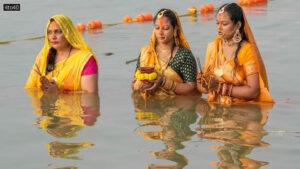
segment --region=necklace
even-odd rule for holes
[[[223,39],[224,46],[225,45],[230,46],[234,46],[232,45],[237,44],[232,40],[227,40]]]
[[[71,46],[67,57],[64,61],[57,74],[56,75],[55,77],[54,75],[54,71],[52,71],[52,79],[56,82],[57,82],[57,78],[60,73],[62,70],[65,64],[70,56],[72,48],[72,46]]]
[[[172,60],[173,52],[175,47],[174,43],[171,50],[171,52],[170,56],[167,62],[166,61],[166,65],[164,69],[163,69],[161,65],[160,70],[162,72],[162,76],[167,68],[168,68],[169,64]],[[162,53],[165,53],[163,51],[165,50],[162,50]],[[167,51],[166,49],[165,51]]]
[[[228,63],[231,62],[234,57],[234,55],[235,51],[233,51],[229,59],[227,60],[222,50],[223,49],[219,49],[219,58],[224,58],[225,60],[225,61],[221,66],[220,59],[219,62],[219,68],[218,68],[214,70],[214,74],[219,77],[220,77],[224,74],[224,70],[225,66],[227,66]]]

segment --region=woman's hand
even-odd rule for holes
[[[59,92],[56,82],[52,79],[50,79],[50,80],[45,77],[46,76],[41,76],[40,79],[41,85],[42,83],[41,87],[42,91],[46,93],[52,93],[50,94],[57,93]]]
[[[208,92],[203,86],[202,78],[203,74],[204,73],[198,73],[197,76],[197,90],[202,93],[202,92],[207,93]]]
[[[204,92],[208,92],[210,90],[217,91],[218,89],[219,82],[212,76],[210,75],[206,75],[202,73],[198,73],[197,78],[197,87],[199,91]]]
[[[159,87],[160,87],[163,80],[163,77],[157,72],[156,71],[157,75],[157,78],[154,80],[150,81],[153,85],[149,88],[144,91],[148,94],[154,94]]]
[[[153,83],[152,83],[149,81],[147,81],[147,83],[140,80],[138,80],[134,77],[133,81],[132,82],[132,87],[133,91],[138,91],[142,92],[146,90],[147,89],[152,87]]]

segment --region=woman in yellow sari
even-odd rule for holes
[[[85,43],[83,38],[74,26],[71,20],[66,15],[54,15],[49,20],[46,29],[45,42],[44,46],[38,55],[33,66],[25,88],[26,89],[40,89],[44,92],[49,93],[54,93],[70,91],[77,91],[94,92],[98,91],[98,64],[96,58],[89,47]]]
[[[208,101],[213,102],[217,102],[223,104],[227,104],[236,103],[240,101],[248,101],[250,100],[262,102],[274,102],[270,95],[266,71],[264,65],[264,64],[249,26],[242,8],[234,2],[230,4],[225,4],[218,9],[217,20],[217,26],[218,36],[213,42],[208,44],[206,55],[206,58],[202,73],[198,74],[197,81],[197,87],[200,92],[208,93]]]
[[[178,94],[179,95],[190,94],[194,92],[196,88],[197,65],[196,64],[195,59],[183,34],[180,21],[175,11],[168,9],[162,9],[154,16],[154,27],[152,35],[150,39],[150,44],[146,46],[142,47],[138,61],[136,73],[132,83],[132,87],[134,91],[141,91],[147,94],[170,95]],[[154,69],[151,75],[143,76],[143,71],[145,67]]]

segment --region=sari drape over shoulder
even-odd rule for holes
[[[250,75],[258,73],[259,77],[260,94],[258,98],[253,101],[266,102],[274,102],[272,98],[269,93],[269,89],[267,76],[265,67],[261,56],[256,44],[255,40],[248,23],[244,11],[243,13],[245,22],[244,29],[248,42],[243,46],[241,48],[237,56],[238,64],[240,65],[235,65],[235,60],[227,61],[223,54],[222,49],[222,41],[220,37],[217,38],[212,42],[208,44],[206,54],[206,59],[203,68],[204,73],[212,74],[218,81],[223,82],[231,83],[236,86],[247,85],[246,77]],[[243,101],[242,99],[234,98],[227,96],[222,96],[217,94],[213,91],[210,91],[208,95],[208,100],[214,102],[218,102],[228,104],[235,102]],[[217,71],[222,70],[221,76]]]
[[[94,55],[91,50],[87,45],[81,35],[75,27],[72,22],[67,16],[63,15],[53,15],[49,20],[46,29],[45,38],[45,42],[44,46],[37,56],[26,85],[24,89],[36,88],[40,89],[41,85],[40,80],[40,75],[34,70],[39,69],[42,76],[46,76],[48,79],[53,78],[57,78],[57,85],[59,90],[63,89],[64,90],[70,90],[74,91],[77,90],[81,90],[80,79],[81,81],[81,73],[85,65],[92,56],[99,65],[97,59]],[[67,59],[62,61],[55,64],[55,69],[51,73],[46,73],[46,69],[47,65],[49,51],[51,47],[49,43],[47,31],[49,26],[51,22],[50,19],[54,19],[59,26],[68,42],[73,48],[79,49],[79,51],[72,55]]]
[[[140,57],[139,64],[140,62],[140,67],[154,67],[157,72],[159,72],[163,76],[178,83],[183,83],[183,79],[169,66],[163,61],[159,59],[155,51],[156,43],[155,31],[154,28],[151,36],[149,45],[145,46],[141,48]],[[175,40],[178,45],[189,50],[190,50],[190,47],[183,33],[180,21],[178,16],[176,12],[172,10],[171,11],[176,15],[177,21],[177,26],[178,28],[177,37]],[[167,91],[160,87],[160,91],[156,92],[159,94],[160,93],[164,93],[169,95],[176,94],[172,91]]]

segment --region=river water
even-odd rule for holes
[[[181,97],[143,100],[137,96],[133,96],[130,86],[136,63],[125,64],[126,61],[136,58],[142,46],[148,44],[153,27],[152,22],[122,24],[122,17],[126,15],[135,16],[142,13],[155,13],[161,8],[172,8],[180,14],[187,13],[187,8],[193,6],[199,7],[210,2],[216,7],[231,1],[223,0],[205,0],[201,1],[189,0],[156,0],[148,1],[130,0],[126,1],[116,0],[91,0],[87,3],[79,0],[55,0],[42,2],[37,0],[13,1],[5,0],[1,3],[21,3],[21,12],[0,11],[0,41],[14,41],[6,44],[0,44],[0,79],[0,105],[1,119],[0,127],[1,139],[0,168],[38,169],[43,168],[55,169],[126,168],[134,169],[149,168],[249,168],[292,169],[297,168],[300,155],[300,126],[298,122],[300,103],[299,57],[300,48],[298,47],[300,22],[299,18],[300,0],[274,0],[258,6],[245,8],[248,20],[265,63],[269,80],[270,92],[276,103],[272,105],[243,105],[227,107],[216,105],[210,105],[201,98]],[[86,31],[83,35],[87,43],[93,50],[99,61],[99,95],[81,95],[77,94],[40,97],[39,93],[29,93],[23,90],[31,67],[36,56],[43,45],[45,39],[25,40],[21,39],[43,36],[48,17],[61,13],[69,16],[75,24],[97,19],[105,24],[114,23],[121,23],[113,26],[104,26],[102,30],[95,32]],[[204,63],[206,45],[214,39],[216,35],[214,15],[202,16],[200,14],[195,17],[180,17],[184,33],[194,54]]]

